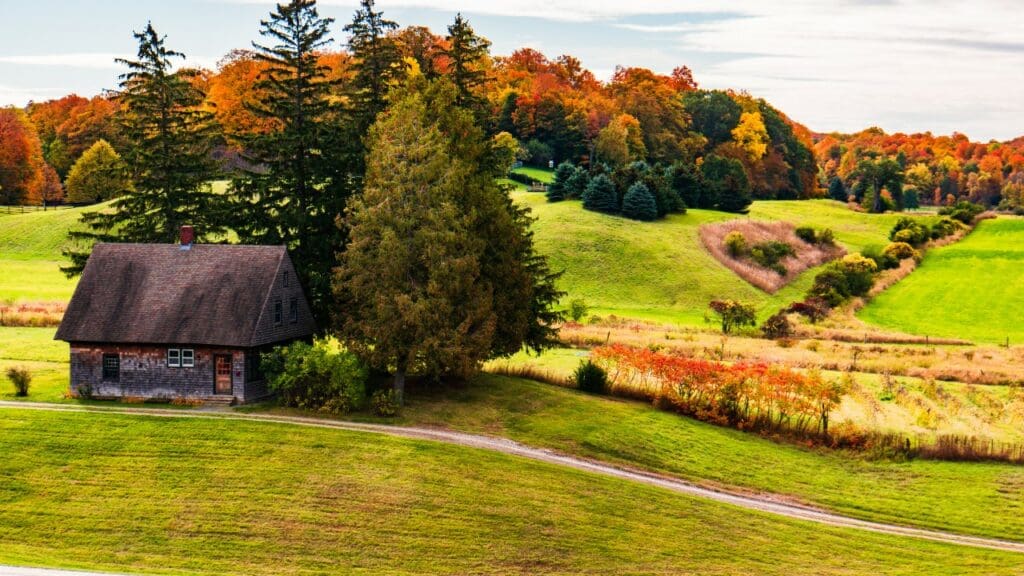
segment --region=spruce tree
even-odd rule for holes
[[[351,188],[350,174],[358,150],[346,143],[354,141],[354,135],[345,132],[345,124],[338,107],[332,104],[332,84],[327,78],[327,69],[318,63],[318,52],[331,43],[329,29],[333,20],[319,16],[314,0],[293,0],[287,4],[279,4],[268,20],[261,21],[260,35],[271,41],[266,45],[255,43],[256,57],[267,66],[255,85],[255,102],[248,107],[259,118],[270,120],[275,129],[264,133],[236,135],[244,144],[251,169],[242,172],[232,180],[234,227],[243,243],[286,245],[309,296],[312,308],[321,326],[326,326],[331,297],[330,273],[344,240],[336,221],[342,214]]]
[[[478,87],[486,81],[487,75],[485,63],[489,55],[490,42],[484,38],[476,35],[469,23],[458,13],[453,24],[449,26],[447,40],[450,47],[443,52],[449,59],[449,76],[457,91],[456,104],[470,109],[477,113],[482,113],[485,101],[477,92]]]
[[[622,214],[627,217],[635,220],[648,221],[655,220],[658,216],[658,210],[655,198],[646,185],[641,182],[637,182],[630,187],[623,199],[622,210]]]
[[[388,92],[404,75],[401,51],[396,41],[388,34],[398,28],[398,23],[383,18],[383,12],[375,12],[375,0],[361,0],[360,7],[354,15],[352,22],[343,28],[350,34],[348,42],[349,51],[353,59],[352,70],[354,74],[350,86],[354,120],[359,134],[364,134],[386,106]]]
[[[606,174],[599,174],[591,179],[583,195],[583,206],[587,209],[601,212],[612,213],[616,212],[618,208],[617,196],[614,183]]]
[[[549,202],[555,202],[563,200],[569,197],[568,182],[575,175],[576,171],[575,167],[569,162],[562,162],[557,168],[554,175],[553,182],[548,186],[546,195]]]
[[[222,197],[213,193],[210,182],[218,177],[219,170],[211,155],[212,140],[216,133],[211,114],[202,109],[204,94],[191,81],[198,72],[188,69],[172,71],[174,61],[185,56],[168,48],[150,23],[144,30],[133,35],[139,41],[138,60],[116,59],[129,70],[120,76],[120,90],[115,95],[122,110],[121,121],[127,144],[123,154],[133,176],[136,190],[121,196],[114,202],[110,211],[85,213],[81,218],[87,229],[70,233],[73,238],[87,241],[158,243],[176,242],[181,225],[187,224],[195,226],[197,240],[216,236],[226,231]],[[89,251],[65,250],[73,263],[61,270],[70,275],[79,274],[84,267]]]
[[[848,196],[846,189],[841,178],[835,176],[830,180],[828,191],[829,197],[837,201],[843,202],[847,202]]]
[[[572,176],[566,181],[565,190],[567,199],[581,199],[589,183],[589,175],[584,167],[576,167]]]

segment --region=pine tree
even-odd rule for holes
[[[374,12],[375,0],[361,0],[360,7],[356,12],[351,23],[343,28],[350,36],[348,43],[350,53],[354,60],[352,67],[354,74],[350,85],[354,116],[358,133],[364,134],[387,104],[387,95],[392,86],[398,83],[404,75],[401,52],[396,42],[388,33],[398,28],[397,23],[383,18],[383,12]]]
[[[369,131],[366,185],[362,195],[354,199],[346,220],[351,237],[336,273],[335,288],[339,307],[347,311],[339,320],[339,333],[348,346],[375,367],[394,371],[396,391],[401,395],[406,373],[465,376],[476,370],[484,359],[516,352],[525,346],[540,349],[554,342],[553,326],[561,317],[553,308],[562,294],[553,286],[557,276],[549,272],[545,259],[534,252],[527,209],[515,205],[495,180],[500,168],[491,163],[490,143],[467,110],[454,105],[456,90],[446,79],[427,84],[418,78],[394,97],[394,103]]]
[[[828,191],[829,197],[840,202],[847,202],[848,196],[846,189],[841,178],[835,176],[830,180]]]
[[[66,181],[67,193],[67,201],[71,203],[89,203],[112,199],[134,189],[128,174],[128,166],[108,142],[100,139],[84,152],[71,168]]]
[[[457,91],[456,104],[473,110],[478,113],[484,112],[483,108],[484,100],[477,92],[477,88],[486,81],[487,75],[484,65],[489,55],[490,42],[484,38],[476,35],[469,23],[458,13],[453,24],[449,26],[447,40],[450,47],[443,52],[449,59],[449,76]]]
[[[617,196],[614,184],[610,178],[603,174],[599,174],[591,179],[583,195],[583,206],[587,209],[601,212],[612,213],[616,212],[618,208]]]
[[[327,324],[331,300],[330,271],[345,240],[335,222],[342,215],[351,187],[349,175],[357,161],[358,151],[350,143],[358,139],[346,133],[341,111],[332,102],[332,84],[326,77],[327,69],[318,64],[318,52],[330,44],[329,28],[333,20],[319,16],[314,0],[293,0],[287,4],[279,4],[268,20],[261,21],[260,35],[271,40],[271,45],[254,44],[256,55],[267,66],[254,88],[256,101],[248,107],[257,117],[268,120],[276,129],[268,132],[236,136],[244,143],[251,169],[241,173],[232,180],[234,226],[242,243],[283,244],[288,247],[321,327]]]
[[[555,202],[563,200],[569,196],[568,183],[571,178],[575,175],[576,171],[575,167],[569,162],[564,162],[559,164],[555,172],[553,181],[548,187],[546,194],[548,202]]]
[[[646,185],[641,182],[637,182],[631,186],[623,198],[622,213],[626,217],[637,220],[648,221],[655,220],[658,216],[658,211],[655,198]]]
[[[567,199],[581,199],[589,183],[589,175],[586,169],[582,167],[576,167],[572,176],[566,181],[565,190]]]
[[[165,38],[159,35],[150,23],[145,30],[134,34],[139,43],[138,60],[116,59],[129,70],[120,76],[120,89],[116,96],[122,110],[122,129],[128,144],[123,154],[132,174],[136,190],[121,196],[113,203],[111,212],[86,212],[81,218],[87,229],[71,233],[71,237],[87,241],[155,243],[176,241],[181,225],[194,225],[198,240],[222,234],[226,229],[222,197],[213,193],[210,182],[219,176],[219,170],[211,155],[212,140],[216,133],[211,114],[202,109],[204,94],[191,81],[198,72],[188,69],[172,72],[173,61],[185,56],[166,47]],[[88,257],[88,251],[65,251],[73,262],[63,269],[69,275],[80,273]]]
[[[717,199],[717,209],[727,212],[744,213],[752,201],[750,189],[750,184],[743,166],[739,161],[732,158],[709,154],[704,160],[701,166],[702,179],[709,190]]]

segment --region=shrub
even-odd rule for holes
[[[885,252],[884,249],[876,245],[872,245],[863,249],[862,254],[865,257],[875,262],[877,268],[881,270],[897,268],[900,260]],[[902,242],[898,244],[909,245]]]
[[[830,228],[825,228],[818,233],[817,238],[817,244],[821,245],[830,246],[835,246],[834,231]]]
[[[813,227],[807,226],[799,226],[794,231],[796,236],[806,243],[811,244],[817,243],[817,235]]]
[[[372,410],[375,415],[389,418],[398,415],[398,404],[395,392],[392,388],[378,390],[371,395],[371,402]]]
[[[984,211],[984,207],[980,205],[965,201],[960,201],[953,205],[944,208],[939,211],[940,215],[948,216],[964,224],[970,225],[973,222],[974,218]]]
[[[920,255],[910,244],[899,242],[893,242],[886,246],[883,253],[887,256],[899,261],[910,258],[919,259]]]
[[[579,299],[574,299],[570,302],[569,315],[574,322],[580,322],[587,314],[589,309],[584,299],[578,298]]]
[[[12,366],[6,370],[6,376],[12,383],[14,387],[16,396],[21,397],[28,396],[30,384],[31,384],[32,376],[28,368]]]
[[[570,162],[562,162],[557,168],[555,172],[553,181],[547,188],[546,196],[549,202],[555,202],[563,200],[569,196],[568,187],[568,181],[576,174],[576,169]]]
[[[614,184],[606,175],[601,174],[592,178],[588,184],[583,196],[583,206],[587,209],[601,212],[612,213],[618,211],[617,196]]]
[[[860,254],[851,254],[838,261],[833,262],[815,277],[814,282],[807,296],[824,300],[831,307],[838,306],[851,297],[866,295],[874,281],[874,275],[878,268],[877,264],[872,260]]]
[[[940,239],[952,235],[961,229],[963,225],[957,221],[944,217],[932,225],[931,230],[931,239]]]
[[[709,306],[715,315],[718,316],[723,334],[729,334],[734,327],[753,326],[756,324],[756,311],[753,305],[745,304],[732,300],[714,300],[709,303]]]
[[[278,394],[283,405],[288,406],[335,413],[346,413],[363,405],[368,371],[355,356],[329,340],[318,340],[312,345],[301,341],[275,348],[263,355],[261,366],[271,391]]]
[[[928,241],[931,237],[931,232],[928,227],[912,218],[902,217],[896,223],[889,236],[890,240],[897,242],[903,242],[915,246],[920,245]]]
[[[787,338],[791,336],[793,332],[791,324],[785,311],[780,311],[765,320],[760,329],[766,338],[774,339]]]
[[[641,182],[637,182],[631,186],[623,197],[622,214],[627,217],[632,219],[644,221],[650,221],[655,220],[658,216],[658,209],[656,199],[646,185]]]
[[[746,239],[742,232],[736,231],[732,231],[727,234],[724,239],[724,245],[729,255],[733,258],[739,258],[747,253],[748,247]]]
[[[795,251],[788,243],[772,240],[757,244],[750,249],[750,258],[762,267],[771,269],[783,277],[787,272],[785,268],[780,262],[783,258],[794,255]]]
[[[790,305],[788,312],[797,313],[807,318],[813,324],[827,317],[831,309],[828,303],[823,298],[813,297],[800,302],[795,302]]]
[[[588,359],[579,363],[573,374],[573,381],[577,389],[581,391],[596,394],[603,394],[608,392],[608,387],[607,374],[605,370]]]

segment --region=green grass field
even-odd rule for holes
[[[639,402],[596,397],[549,385],[513,378],[485,375],[463,388],[413,393],[399,423],[439,426],[509,438],[530,444],[602,460],[635,466],[687,479],[754,491],[784,494],[793,499],[863,518],[1024,541],[1024,467],[1003,464],[942,462],[917,460],[909,462],[873,461],[847,453],[811,450],[659,411]]]
[[[1008,337],[1012,345],[1024,344],[1024,324],[1019,321],[1019,312],[1024,306],[1024,218],[1001,217],[981,222],[974,232],[959,243],[931,251],[913,274],[879,296],[858,314],[861,319],[877,325],[909,333],[970,339],[977,342],[1004,343]]]
[[[514,169],[513,172],[523,174],[543,183],[551,183],[554,179],[554,171],[535,167],[524,166],[519,168]]]
[[[644,223],[583,210],[579,201],[548,203],[543,195],[516,191],[515,198],[532,209],[537,219],[535,231],[538,250],[548,256],[553,269],[565,271],[560,285],[570,298],[583,298],[600,314],[611,314],[688,324],[702,324],[708,302],[713,299],[729,298],[755,304],[762,317],[803,296],[813,280],[815,269],[809,270],[774,295],[769,295],[748,284],[718,262],[704,248],[697,233],[701,224],[748,217],[706,210],[690,210],[686,215],[671,215],[660,221]],[[870,244],[885,245],[889,231],[899,216],[857,213],[835,202],[823,200],[755,202],[749,218],[786,221],[833,229],[839,242],[850,250],[858,250]]]
[[[695,571],[705,574],[1019,574],[1019,556],[785,520],[622,481],[463,447],[348,432],[259,423],[0,410],[0,503],[0,563],[172,574],[317,574],[342,573],[439,574],[673,574]]]

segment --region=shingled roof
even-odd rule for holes
[[[176,244],[125,244],[101,243],[95,245],[55,338],[69,342],[208,345],[231,347],[252,347],[310,335],[316,330],[308,305],[303,296],[286,250],[283,246],[221,245],[193,245],[187,250]],[[283,290],[299,299],[299,322],[274,324],[271,296]],[[290,289],[281,288],[278,281],[283,270],[292,277]]]

